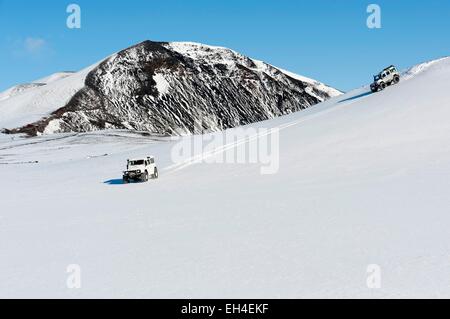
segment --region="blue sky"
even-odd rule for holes
[[[442,0],[415,1],[397,0],[317,0],[313,1],[289,0],[135,0],[122,1],[90,0],[57,1],[53,0],[26,1],[20,0],[0,0],[0,91],[16,84],[32,81],[58,71],[79,70],[102,59],[110,54],[146,39],[165,41],[192,41],[229,47],[254,58],[260,59],[293,72],[314,78],[342,90],[348,90],[369,82],[373,73],[385,66],[395,64],[402,68],[450,54],[450,1]],[[71,2],[80,5],[82,12],[82,29],[72,30],[66,27],[66,8]],[[382,12],[382,29],[367,29],[367,6],[372,3],[380,5]]]

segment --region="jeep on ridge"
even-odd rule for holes
[[[127,161],[127,170],[123,174],[123,183],[127,184],[131,181],[135,181],[148,182],[149,178],[156,179],[159,177],[157,166],[156,166],[154,157],[149,157],[145,158],[137,159]]]
[[[388,86],[399,83],[400,81],[400,75],[395,66],[392,65],[387,68],[386,68],[381,72],[377,75],[374,76],[374,82],[370,85],[372,93],[377,92],[383,90]]]

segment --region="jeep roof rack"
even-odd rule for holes
[[[395,66],[394,65],[390,65],[390,66],[385,68],[383,71],[386,70],[393,68],[395,68]]]

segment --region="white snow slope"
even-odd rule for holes
[[[76,73],[63,72],[54,74],[29,84],[18,85],[0,93],[0,128],[18,127],[32,123],[41,119],[47,116],[52,112],[66,105],[70,100],[84,85],[85,79],[89,72],[99,64],[96,64]]]
[[[250,127],[280,128],[280,171],[273,175],[260,175],[260,165],[207,164],[173,165],[170,155],[175,142],[167,139],[154,139],[131,133],[113,131],[100,133],[55,135],[29,139],[0,135],[0,197],[0,297],[119,298],[303,298],[307,297],[348,298],[450,297],[450,93],[447,88],[450,81],[450,59],[444,59],[416,70],[407,80],[376,95],[360,89],[295,114],[256,124]],[[160,179],[144,184],[122,185],[120,181],[126,159],[155,154],[160,168]],[[81,289],[67,289],[67,267],[74,264],[81,266]],[[381,289],[368,289],[368,265],[381,266]],[[234,151],[231,144],[224,152]]]

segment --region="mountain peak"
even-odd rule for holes
[[[18,125],[4,129],[5,133],[25,133],[29,135],[47,134],[65,132],[84,132],[108,129],[123,129],[143,131],[160,135],[196,134],[206,131],[217,131],[265,120],[304,109],[341,93],[317,81],[291,74],[261,61],[254,60],[230,49],[191,42],[156,42],[147,40],[119,52],[83,72],[66,76],[46,78],[45,88],[28,92],[29,96],[38,95],[32,101],[43,99],[33,109],[40,108],[40,114],[48,113],[36,121],[24,122],[27,117],[21,116]],[[44,103],[47,90],[65,92],[56,103]],[[23,103],[18,100],[6,99],[7,104],[13,109],[11,102]],[[8,111],[8,106],[2,106],[0,113]],[[44,105],[60,105],[56,108],[50,109]]]

